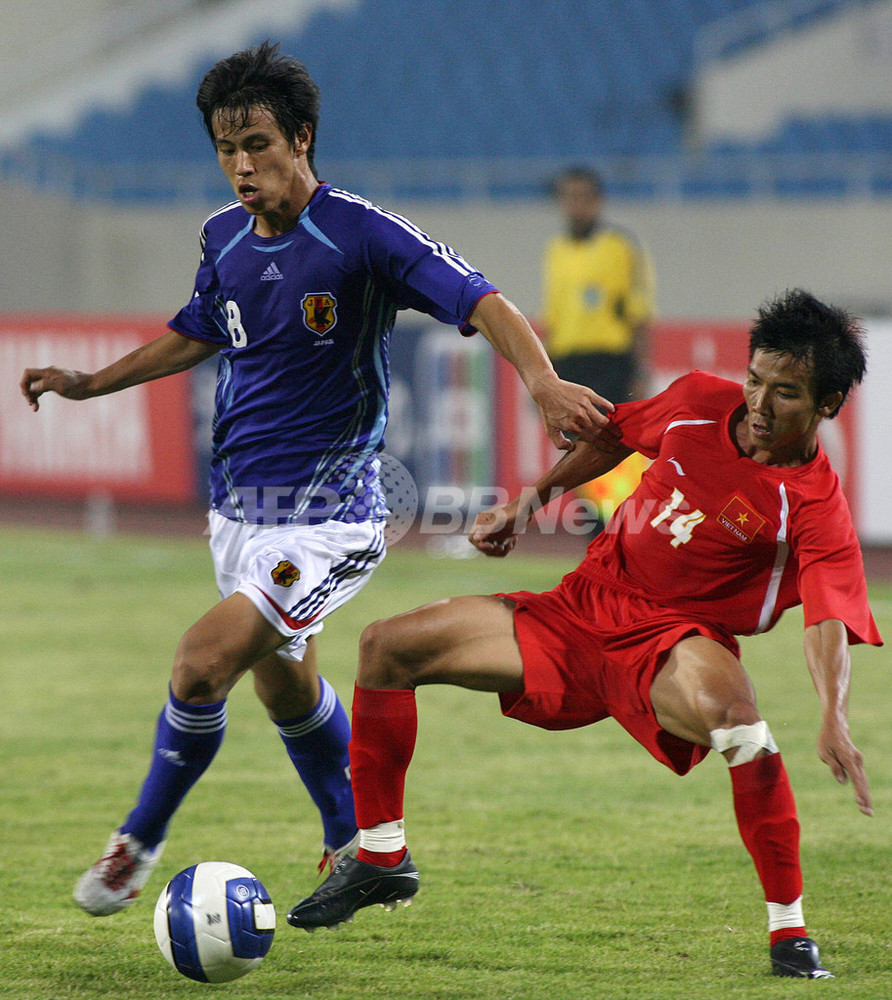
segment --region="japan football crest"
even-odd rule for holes
[[[271,570],[271,576],[274,583],[279,586],[287,588],[300,579],[300,571],[293,563],[287,560],[281,560],[274,569]]]
[[[317,336],[322,336],[331,331],[337,323],[336,306],[336,299],[329,293],[307,293],[302,300],[303,320],[306,327]]]

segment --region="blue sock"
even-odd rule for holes
[[[291,719],[274,721],[292,761],[322,817],[325,844],[334,849],[340,848],[354,837],[356,830],[352,791],[349,778],[349,755],[350,727],[347,715],[334,690],[324,678],[320,677],[321,689],[319,702],[311,713]]]
[[[226,700],[206,705],[193,705],[179,701],[170,691],[169,699],[158,720],[153,761],[140,792],[137,804],[121,827],[122,832],[130,833],[150,850],[163,840],[169,822],[184,797],[210,764],[222,742],[226,724]]]

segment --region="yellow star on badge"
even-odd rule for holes
[[[745,525],[748,521],[748,514],[741,512],[736,519],[741,526]]]

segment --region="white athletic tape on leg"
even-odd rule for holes
[[[366,850],[378,853],[389,853],[401,850],[406,844],[403,819],[396,821],[386,822],[367,829],[360,829],[359,834],[359,846]]]
[[[778,748],[765,721],[761,720],[753,725],[740,725],[726,729],[715,729],[710,732],[711,747],[722,754],[736,748],[736,753],[730,763],[730,767],[752,761],[763,749],[769,753],[776,753]]]
[[[792,927],[798,928],[805,926],[802,903],[802,895],[790,904],[767,902],[769,930],[771,932],[785,928]]]

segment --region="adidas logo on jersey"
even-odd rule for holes
[[[276,265],[274,260],[262,274],[260,279],[263,281],[270,281],[283,280],[283,275]]]

